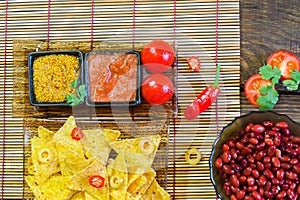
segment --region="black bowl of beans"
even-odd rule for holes
[[[226,200],[228,199],[233,200],[237,199],[250,200],[277,199],[299,199],[300,189],[300,124],[295,122],[287,116],[270,111],[255,111],[235,119],[223,129],[213,146],[209,162],[210,166],[210,177],[213,185],[219,198]]]

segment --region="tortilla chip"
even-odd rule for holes
[[[89,162],[85,157],[83,147],[80,141],[74,140],[71,135],[72,131],[76,126],[75,120],[73,116],[70,116],[66,122],[55,134],[53,138],[55,142],[55,146],[57,150],[62,175],[67,176],[74,174],[86,167],[89,163]]]
[[[97,200],[97,198],[93,197],[93,196],[86,192],[85,193],[85,199],[88,200]]]
[[[166,191],[159,185],[155,179],[154,179],[152,183],[146,192],[141,198],[141,200],[170,200],[170,194]]]
[[[120,135],[120,132],[118,131],[111,132],[110,130],[109,132],[106,130],[99,129],[95,130],[83,130],[84,137],[81,140],[83,147],[85,151],[85,154],[87,158],[96,158],[100,161],[104,163],[106,163],[108,159],[109,155],[111,151],[111,146],[110,148],[109,142],[116,140]]]
[[[128,186],[127,190],[126,199],[134,199],[136,200],[141,198],[141,197],[146,191],[150,186],[154,179],[155,179],[156,173],[152,168],[148,168],[150,169],[137,170],[139,171],[136,173],[129,173],[128,176]],[[140,172],[145,171],[142,173]]]
[[[132,139],[123,140],[117,141],[111,143],[112,148],[118,153],[122,151],[126,152],[125,153],[125,158],[127,162],[129,170],[131,171],[130,168],[137,166],[145,168],[149,168],[152,164],[156,154],[160,141],[161,137],[159,135],[155,135],[153,136],[143,137]],[[152,151],[148,152],[143,152],[140,147],[141,145],[139,144],[143,141],[150,141],[152,144]]]
[[[34,169],[34,173],[37,184],[40,184],[47,180],[50,176],[60,171],[60,169],[58,161],[58,156],[56,150],[54,146],[54,142],[52,140],[48,141],[44,139],[36,137],[31,138],[32,159],[33,167]],[[46,152],[46,150],[49,154],[48,155],[50,159],[49,160],[45,162],[41,162],[41,158],[43,154],[40,152]]]
[[[85,200],[86,199],[85,194],[85,192],[77,192],[76,194],[72,196],[70,200]]]
[[[42,138],[46,140],[50,140],[54,135],[54,132],[49,130],[46,128],[42,126],[39,126],[38,129],[38,137]]]
[[[81,171],[71,176],[71,180],[69,184],[69,188],[73,190],[79,191],[83,191],[90,194],[91,195],[97,199],[105,200],[109,200],[109,185],[107,180],[108,180],[106,169],[104,165],[96,159],[89,165]],[[96,188],[90,185],[89,182],[89,178],[94,175],[99,175],[105,178],[105,182],[103,187],[101,188]]]
[[[115,160],[111,162],[110,163],[107,168],[110,186],[109,190],[110,192],[110,199],[113,200],[118,200],[125,199],[126,195],[127,186],[128,176],[124,153],[119,153]],[[113,187],[117,185],[118,185],[119,183],[119,187]]]
[[[40,185],[38,186],[33,186],[33,192],[35,196],[36,199],[43,200],[63,200],[71,198],[74,194],[74,191],[68,189],[67,186],[69,182],[69,177],[64,177],[60,175],[53,175],[46,181]],[[28,183],[29,182],[33,180],[27,179]]]

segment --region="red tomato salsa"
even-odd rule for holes
[[[134,101],[136,97],[137,83],[137,72],[138,58],[136,54],[114,53],[116,54],[95,54],[97,53],[88,55],[88,64],[89,86],[89,94],[91,102],[127,102]]]

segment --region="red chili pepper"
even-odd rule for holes
[[[199,71],[201,67],[200,61],[198,57],[196,56],[190,56],[188,60],[188,65],[190,69],[191,70],[195,72],[199,72]]]
[[[82,129],[78,127],[74,127],[71,133],[72,139],[77,140],[79,140],[83,138],[84,136]]]
[[[186,109],[184,113],[185,118],[189,120],[191,120],[195,119],[198,115],[206,110],[218,97],[220,93],[220,89],[219,86],[218,81],[220,73],[220,65],[218,65],[217,68],[217,70],[215,82],[214,84],[207,87],[201,92],[198,96]]]
[[[99,175],[94,175],[90,177],[89,180],[89,184],[94,187],[96,188],[100,188],[104,187],[105,179],[105,178]]]

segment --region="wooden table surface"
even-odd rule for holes
[[[290,50],[300,57],[300,0],[240,0],[241,34],[241,81],[242,85],[252,74],[258,73],[258,68],[264,64],[271,53],[280,49]],[[300,110],[299,95],[285,94],[280,93],[280,95],[278,104],[274,107],[274,111],[287,114],[300,123]],[[257,109],[248,103],[244,96],[243,91],[241,94],[241,103],[242,113]]]

